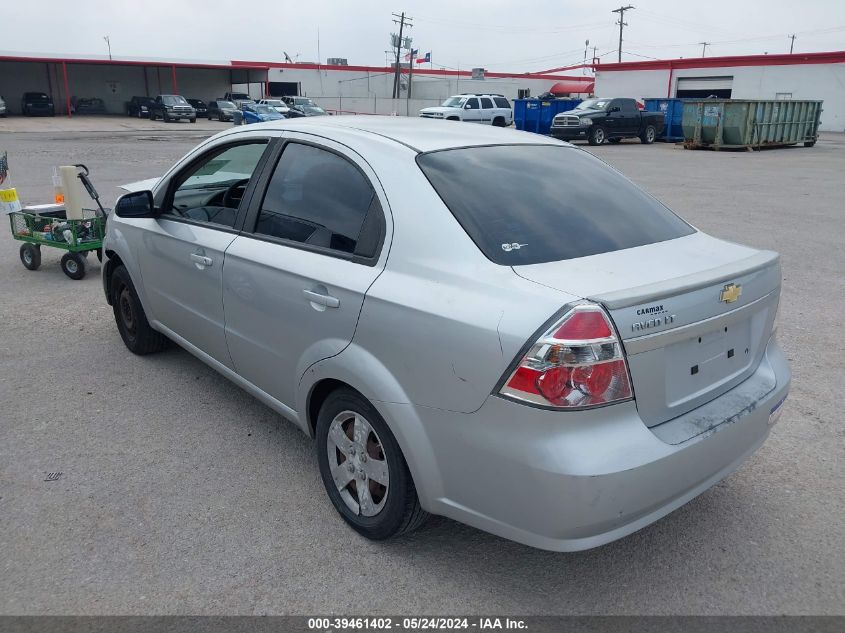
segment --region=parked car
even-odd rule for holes
[[[206,103],[202,100],[198,99],[187,99],[187,101],[194,109],[196,113],[197,117],[206,118],[208,115],[208,107]]]
[[[462,94],[448,98],[441,106],[422,108],[419,113],[419,117],[455,121],[461,121],[486,124],[500,127],[504,127],[513,123],[513,112],[507,99],[501,95],[487,94]]]
[[[557,115],[553,118],[550,130],[552,137],[567,140],[585,139],[592,145],[600,145],[605,142],[617,143],[624,138],[639,138],[643,144],[650,144],[664,132],[664,115],[660,112],[646,112],[639,109],[635,100],[628,98],[595,98],[585,100],[574,109]]]
[[[262,99],[258,101],[258,105],[266,105],[274,109],[279,113],[285,115],[289,113],[290,109],[288,105],[281,99]]]
[[[228,130],[204,141],[151,186],[139,182],[116,203],[104,241],[103,283],[120,335],[130,352],[148,355],[176,342],[294,423],[317,442],[316,455],[326,492],[343,519],[368,538],[381,539],[414,529],[430,511],[533,546],[564,551],[593,548],[640,529],[681,506],[731,473],[765,441],[790,387],[790,368],[773,332],[781,289],[780,256],[709,236],[690,225],[595,156],[549,137],[404,118],[358,117],[307,118]]]
[[[150,120],[155,120],[160,117],[164,122],[177,121],[181,119],[186,119],[195,124],[197,114],[193,107],[189,104],[185,98],[179,95],[158,95],[149,109],[149,116]]]
[[[41,92],[25,92],[22,97],[21,102],[21,113],[26,116],[55,116],[55,109],[53,99],[45,93]]]
[[[269,121],[284,119],[285,117],[273,108],[267,105],[255,104],[244,104],[242,111],[244,124],[259,123]]]
[[[223,99],[232,102],[236,105],[238,109],[242,108],[244,104],[251,103],[255,103],[255,100],[246,93],[238,92],[228,92],[224,94]]]
[[[105,104],[103,100],[97,97],[77,97],[75,96],[70,99],[74,113],[82,115],[87,114],[106,114],[106,109]]]
[[[222,99],[218,99],[209,102],[207,105],[207,114],[208,120],[216,119],[222,122],[232,120],[235,112],[239,108],[233,103]]]
[[[155,101],[153,98],[145,96],[133,96],[126,104],[126,115],[139,118],[145,118],[149,117],[149,111],[150,107]]]
[[[328,114],[325,110],[313,103],[308,104],[302,103],[289,106],[289,111],[286,116],[289,118],[296,118],[316,116],[323,116]]]
[[[7,115],[7,109],[6,104],[2,96],[0,96],[0,118],[5,118]]]

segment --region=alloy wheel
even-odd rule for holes
[[[347,507],[355,514],[370,517],[377,515],[384,507],[389,490],[389,470],[381,440],[371,424],[361,414],[347,410],[336,415],[330,425],[327,437],[327,446],[328,462],[334,484]]]

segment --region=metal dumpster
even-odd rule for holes
[[[820,115],[823,101],[784,100],[734,100],[708,99],[704,100],[686,100],[683,104],[682,128],[685,148],[699,148],[726,149],[743,148],[756,149],[792,145],[803,142],[806,147],[811,147],[817,141]]]
[[[644,98],[645,110],[651,112],[660,112],[664,114],[664,133],[658,140],[670,142],[675,142],[685,140],[682,129],[683,107],[683,103],[688,99],[672,98]]]
[[[549,135],[552,120],[556,114],[574,109],[583,100],[579,99],[553,99],[541,100],[536,99],[514,99],[514,122],[516,129]]]

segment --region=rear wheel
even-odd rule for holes
[[[40,247],[36,245],[26,243],[20,246],[20,259],[25,267],[30,270],[36,270],[40,267],[41,259]]]
[[[63,272],[70,278],[76,280],[81,280],[86,275],[86,260],[80,253],[68,252],[62,256],[60,264]]]
[[[606,139],[606,133],[603,127],[597,126],[593,126],[590,130],[588,136],[588,140],[589,144],[595,146],[600,145],[604,143]]]
[[[133,353],[139,355],[144,355],[164,350],[168,344],[168,339],[158,332],[152,329],[147,319],[128,272],[124,266],[120,265],[112,272],[110,293],[114,315],[118,330],[127,348]]]
[[[351,389],[341,389],[330,394],[320,409],[316,429],[318,460],[321,476],[328,495],[336,509],[350,526],[365,537],[376,540],[382,540],[416,529],[429,516],[421,507],[411,474],[397,441],[379,413],[367,399]]]
[[[505,127],[506,125],[505,119],[502,117],[497,117],[493,119],[492,125],[498,127]]]
[[[811,141],[805,141],[803,145],[808,148],[813,147],[816,143],[815,139]]]
[[[656,135],[656,130],[654,126],[648,124],[639,138],[643,144],[651,144],[655,141]]]

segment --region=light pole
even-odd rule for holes
[[[582,68],[582,74],[586,74],[587,55],[588,53],[589,43],[590,43],[588,38],[585,42],[584,66],[584,68]]]
[[[108,49],[109,60],[112,60],[112,55],[110,45],[110,38],[107,34],[107,36],[103,36],[103,38],[107,45]]]

